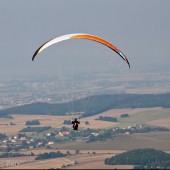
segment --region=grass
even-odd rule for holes
[[[140,108],[136,109],[113,109],[97,115],[81,119],[80,129],[93,128],[102,128],[107,129],[113,127],[119,126],[120,127],[127,127],[131,125],[148,123],[152,121],[170,117],[170,109],[154,108]],[[29,120],[40,119],[41,126],[50,126],[54,128],[59,130],[62,126],[65,126],[69,128],[73,127],[69,125],[63,125],[64,120],[67,119],[67,120],[73,118],[69,116],[57,116],[37,115],[22,115],[24,116],[18,115],[13,115],[14,119],[11,120],[7,119],[0,119],[0,123],[8,123],[12,121],[12,122],[16,124],[15,126],[11,126],[1,125],[0,132],[0,133],[13,134],[17,134],[21,129],[26,127],[25,122]],[[97,120],[95,120],[95,119],[100,116],[106,116],[117,117],[118,121],[119,122],[109,122]],[[120,118],[121,113],[127,113],[130,115],[129,118]],[[89,121],[91,125],[85,125],[85,121]]]
[[[170,109],[163,109],[159,108],[157,109],[153,108],[153,110],[149,110],[141,111],[134,113],[129,116],[129,118],[119,118],[118,121],[119,123],[119,127],[126,127],[130,125],[139,124],[146,124],[150,122],[151,121],[158,120],[163,118],[167,118],[170,117]]]
[[[48,152],[60,150],[63,150],[63,152],[67,152],[69,150],[73,154],[65,158],[59,158],[47,160],[37,161],[34,160],[34,157],[30,157],[10,158],[10,161],[18,161],[22,163],[17,169],[24,169],[41,168],[45,169],[54,168],[59,168],[63,165],[71,165],[70,167],[71,169],[82,168],[87,168],[94,167],[97,169],[103,167],[103,169],[108,168],[126,168],[124,167],[109,167],[104,165],[104,159],[113,155],[119,152],[123,152],[126,150],[130,150],[140,148],[152,148],[161,150],[166,151],[170,151],[169,140],[170,142],[170,132],[150,132],[152,133],[137,134],[125,135],[125,134],[117,136],[113,139],[110,139],[103,142],[99,142],[87,143],[81,140],[72,142],[62,143],[58,143],[53,145],[53,150],[48,150]],[[154,121],[164,119],[168,119],[170,116],[170,109],[154,108],[141,108],[137,109],[113,109],[98,115],[82,119],[81,120],[80,129],[93,128],[101,128],[105,129],[110,128],[114,126],[125,127],[136,124],[148,124]],[[17,124],[14,126],[4,126],[5,130],[10,134],[17,134],[18,130],[24,128],[26,120],[40,119],[41,125],[39,126],[52,126],[53,128],[58,129],[63,126],[62,122],[66,119],[72,118],[68,116],[64,117],[56,116],[42,116],[32,115],[22,116],[15,115],[13,120],[5,120],[6,122],[11,121]],[[118,118],[118,123],[107,122],[95,120],[95,118],[101,116],[112,116]],[[47,148],[40,148],[40,150],[36,149],[21,151],[26,153],[35,152],[35,154],[47,152]],[[35,133],[31,135],[34,139],[41,138],[45,133]],[[121,113],[129,113],[129,118],[120,118]],[[81,154],[77,155],[74,155],[76,149],[79,149]],[[85,121],[89,121],[90,125],[88,126],[84,124]],[[74,166],[75,160],[79,160],[79,164],[75,165]],[[5,133],[3,127],[2,125],[1,132]],[[0,159],[0,162],[8,160]],[[92,154],[93,150],[97,154]],[[65,126],[67,127],[72,128],[72,126]],[[17,167],[9,167],[14,169]],[[90,154],[86,153],[90,152]]]
[[[45,137],[44,136],[44,134],[42,133],[37,133],[35,132],[30,135],[32,139],[33,138],[35,140],[41,138]]]
[[[99,142],[87,143],[83,141],[77,141],[59,144],[56,144],[53,146],[59,149],[66,149],[70,150],[72,149],[77,150],[75,149],[86,150],[108,150],[108,153],[110,149],[115,150],[125,150],[141,148],[153,148],[163,150],[170,150],[169,144],[170,138],[170,132],[156,132],[152,133],[137,134],[127,135],[123,135],[116,137],[117,138],[107,140],[103,142]]]

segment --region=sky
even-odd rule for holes
[[[16,76],[21,76],[51,73],[56,71],[56,67],[61,69],[69,67],[70,59],[74,61],[71,67],[76,67],[78,70],[91,57],[93,60],[94,65],[102,65],[104,61],[113,56],[115,59],[115,66],[120,65],[123,61],[109,49],[99,44],[92,42],[88,42],[84,40],[71,40],[68,42],[63,42],[50,48],[45,50],[37,57],[35,62],[32,62],[31,58],[37,48],[46,41],[55,37],[71,33],[86,33],[96,35],[103,38],[112,43],[125,53],[131,65],[131,72],[138,72],[143,71],[147,72],[154,71],[168,71],[170,68],[170,56],[169,52],[170,44],[170,12],[169,8],[170,4],[169,0],[110,0],[74,0],[70,1],[66,0],[12,0],[0,0],[0,50],[0,75],[2,79],[5,76],[9,77]],[[128,71],[128,66],[122,64],[121,68],[126,67],[123,71]],[[81,55],[81,59],[76,59]]]

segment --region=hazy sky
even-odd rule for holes
[[[24,75],[36,73],[36,74],[48,72],[49,69],[54,70],[57,64],[61,66],[72,55],[85,57],[96,56],[109,56],[113,55],[116,59],[117,64],[123,62],[121,59],[119,60],[117,55],[110,50],[97,43],[80,40],[76,40],[68,42],[63,42],[42,52],[37,58],[35,62],[31,61],[32,55],[39,46],[46,41],[57,36],[70,33],[87,33],[96,35],[105,39],[116,45],[119,49],[125,53],[131,64],[131,71],[135,72],[141,70],[149,71],[152,70],[166,70],[170,69],[170,56],[169,52],[170,44],[170,0],[84,0],[24,0],[0,0],[0,76]]]

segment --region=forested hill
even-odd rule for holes
[[[137,166],[133,169],[169,169],[170,167],[170,154],[166,153],[162,151],[157,150],[149,148],[145,148],[147,149],[138,149],[134,150],[119,154],[119,155],[114,156],[110,158],[105,159],[105,164],[114,165],[135,165]]]
[[[93,115],[98,114],[104,111],[115,108],[142,108],[157,107],[161,107],[170,108],[170,93],[165,93],[167,94],[124,94],[106,95],[102,95],[92,96],[88,98],[77,100],[72,103],[73,111],[76,112],[81,112],[83,107],[86,105],[86,107],[84,117],[85,117]],[[57,104],[39,103],[32,103],[34,104],[29,104],[6,109],[4,110],[0,110],[0,116],[3,116],[11,114],[37,114],[61,115],[65,115],[67,111],[68,112],[71,111],[70,108],[70,104],[68,103]]]

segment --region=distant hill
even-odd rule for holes
[[[105,164],[114,165],[135,165],[135,169],[154,169],[158,168],[165,169],[167,168],[168,170],[170,167],[170,154],[166,153],[162,151],[149,148],[145,148],[147,149],[139,149],[133,150],[114,156],[110,158],[105,159]]]
[[[75,112],[81,112],[82,110],[82,103],[86,103],[87,105],[86,109],[85,110],[85,114],[82,116],[85,117],[90,116],[101,113],[110,109],[121,108],[142,108],[159,107],[170,108],[170,93],[165,93],[167,94],[126,94],[104,95],[98,95],[78,100],[72,102],[73,110]],[[3,110],[0,110],[0,117],[5,116],[11,114],[20,114],[49,115],[64,115],[68,112],[70,111],[70,107],[69,103],[56,104],[42,103],[32,103],[34,104],[29,104],[21,106],[14,107]]]

